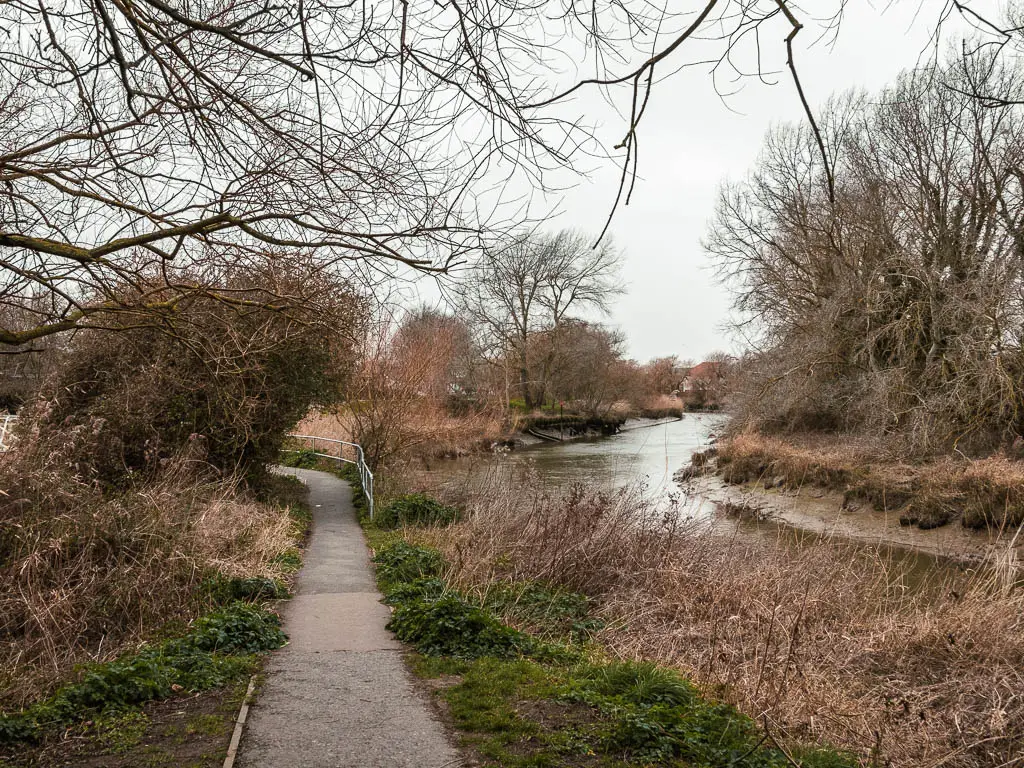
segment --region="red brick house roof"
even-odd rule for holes
[[[705,361],[691,368],[686,377],[691,380],[712,380],[722,378],[723,374],[722,370],[723,362],[715,362]]]

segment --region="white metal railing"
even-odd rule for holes
[[[373,474],[366,463],[363,449],[359,444],[330,438],[308,435],[288,434],[289,439],[304,441],[309,441],[313,455],[320,458],[331,459],[355,465],[359,473],[364,495],[367,501],[370,520],[374,518]],[[326,453],[317,451],[318,443],[322,444],[339,446],[338,453]],[[356,459],[351,459],[344,457],[344,451],[346,447],[354,449]],[[287,452],[299,452],[287,449],[283,449]]]
[[[12,425],[17,421],[17,415],[0,415],[0,452],[5,452],[11,449],[11,434],[10,430]]]

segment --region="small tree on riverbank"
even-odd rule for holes
[[[481,258],[461,278],[455,289],[458,310],[472,321],[491,357],[514,365],[516,385],[528,409],[542,402],[553,363],[558,358],[561,335],[556,332],[568,321],[581,312],[607,313],[611,303],[623,290],[618,279],[622,256],[608,240],[595,247],[585,235],[569,230],[552,235],[522,234],[502,246],[486,249]],[[538,333],[546,333],[551,343],[531,349],[531,340]]]

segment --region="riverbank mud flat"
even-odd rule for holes
[[[714,504],[721,513],[756,521],[771,522],[822,536],[914,550],[935,556],[968,562],[980,562],[998,553],[1004,554],[1008,545],[1014,548],[1019,564],[1024,558],[1024,537],[1013,532],[976,531],[953,525],[927,530],[901,524],[898,511],[875,511],[869,503],[846,500],[845,494],[814,487],[790,488],[766,488],[762,483],[727,484],[718,474],[706,474],[686,479],[684,470],[676,476],[687,492]]]

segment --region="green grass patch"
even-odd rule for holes
[[[294,450],[287,450],[283,451],[280,460],[281,465],[294,468],[313,469],[318,468],[320,464],[320,459],[311,448],[301,448]]]
[[[731,706],[706,697],[677,672],[649,663],[603,661],[592,642],[601,625],[587,596],[532,582],[494,584],[475,597],[455,591],[443,580],[448,567],[438,551],[405,540],[363,520],[368,539],[376,542],[377,581],[394,611],[389,628],[418,651],[411,663],[416,674],[433,682],[465,744],[477,754],[482,765],[504,768],[535,768],[573,766],[628,768],[651,765],[700,768],[789,768],[793,757],[803,768],[853,768],[859,763],[850,755],[828,748],[787,745],[789,756],[753,721]],[[515,624],[519,629],[504,624],[499,616]]]
[[[459,659],[472,659],[488,656],[508,658],[524,656],[536,652],[538,643],[530,636],[506,626],[480,607],[469,604],[458,595],[451,594],[437,598],[423,597],[407,599],[399,603],[387,626],[401,640],[410,644],[423,654],[447,656]]]
[[[369,518],[369,505],[364,490],[359,472],[355,465],[346,463],[339,466],[337,462],[328,470],[349,483],[352,490],[352,504],[361,523]]]
[[[424,678],[456,677],[456,682],[440,687],[439,693],[466,745],[477,751],[489,765],[515,767],[540,766],[591,765],[604,766],[700,766],[704,768],[788,768],[789,758],[766,739],[755,723],[728,705],[705,700],[690,683],[673,671],[642,663],[544,663],[531,660],[484,657],[471,661],[419,657],[414,660],[414,670]],[[830,749],[796,747],[788,751],[805,768],[853,768],[858,764],[853,757]]]
[[[285,599],[291,596],[287,586],[283,581],[260,576],[250,577],[229,577],[218,572],[203,580],[200,587],[216,605],[224,605],[237,601],[249,601]],[[284,553],[277,557],[282,558]]]
[[[487,609],[500,616],[507,617],[531,634],[549,640],[577,643],[584,643],[590,640],[595,632],[604,626],[602,621],[592,616],[592,603],[585,595],[552,587],[533,581],[493,584],[486,593],[483,603]]]
[[[141,742],[149,724],[149,718],[144,712],[137,710],[124,711],[114,712],[107,715],[96,717],[88,730],[96,743],[108,754],[126,754]]]
[[[439,552],[433,549],[411,544],[402,539],[396,539],[378,548],[373,558],[378,582],[382,590],[387,594],[397,587],[410,584],[419,580],[440,577],[443,573],[446,566]]]
[[[289,574],[297,572],[302,567],[302,555],[301,550],[297,547],[291,547],[286,550],[276,555],[271,562],[282,567]]]
[[[78,681],[61,688],[51,697],[21,712],[0,714],[0,743],[37,739],[48,728],[83,720],[96,713],[106,714],[120,712],[150,701],[167,698],[178,693],[197,692],[218,688],[251,673],[255,666],[255,654],[280,647],[286,640],[278,617],[261,606],[238,602],[199,618],[185,636],[169,639],[106,663],[86,666]]]
[[[298,539],[304,539],[312,527],[313,519],[313,514],[307,503],[303,502],[291,502],[288,508],[290,517],[293,522],[292,534]]]
[[[456,592],[447,590],[441,577],[446,566],[440,554],[435,550],[399,540],[379,550],[374,557],[378,580],[387,600],[395,609],[388,626],[400,640],[409,643],[424,655],[471,659],[486,656],[515,657],[535,651],[536,643],[531,637],[504,625],[483,608],[471,604]]]
[[[226,735],[231,729],[231,722],[218,714],[201,714],[193,717],[188,720],[185,725],[185,734],[190,735],[197,734],[211,736]]]
[[[386,530],[406,526],[448,525],[456,521],[459,515],[458,510],[453,507],[442,504],[433,498],[421,493],[413,493],[400,496],[377,511],[374,521],[376,527]]]

